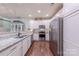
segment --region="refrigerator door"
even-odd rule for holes
[[[59,22],[59,55],[62,56],[63,56],[63,18],[58,18],[60,19]]]
[[[55,54],[53,55],[63,55],[63,18],[56,18],[58,19],[54,19],[50,24],[50,27],[51,31],[49,32],[50,40],[50,47],[51,51]]]

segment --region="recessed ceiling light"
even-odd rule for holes
[[[46,14],[46,17],[50,16],[48,15],[50,14]]]
[[[37,10],[38,13],[41,13],[41,10]]]
[[[32,17],[32,15],[30,14],[27,16]]]

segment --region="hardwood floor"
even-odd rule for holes
[[[34,41],[31,47],[27,53],[26,55],[29,56],[53,56],[53,55],[50,49],[49,48],[49,42],[47,41]]]

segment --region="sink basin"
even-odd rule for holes
[[[28,35],[24,35],[16,37],[17,38],[22,38]]]

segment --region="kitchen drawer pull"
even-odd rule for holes
[[[14,50],[15,48],[16,50],[16,45],[15,47],[11,49],[8,55],[12,53]]]
[[[11,52],[15,49],[17,48],[15,46],[12,50],[11,48]]]

